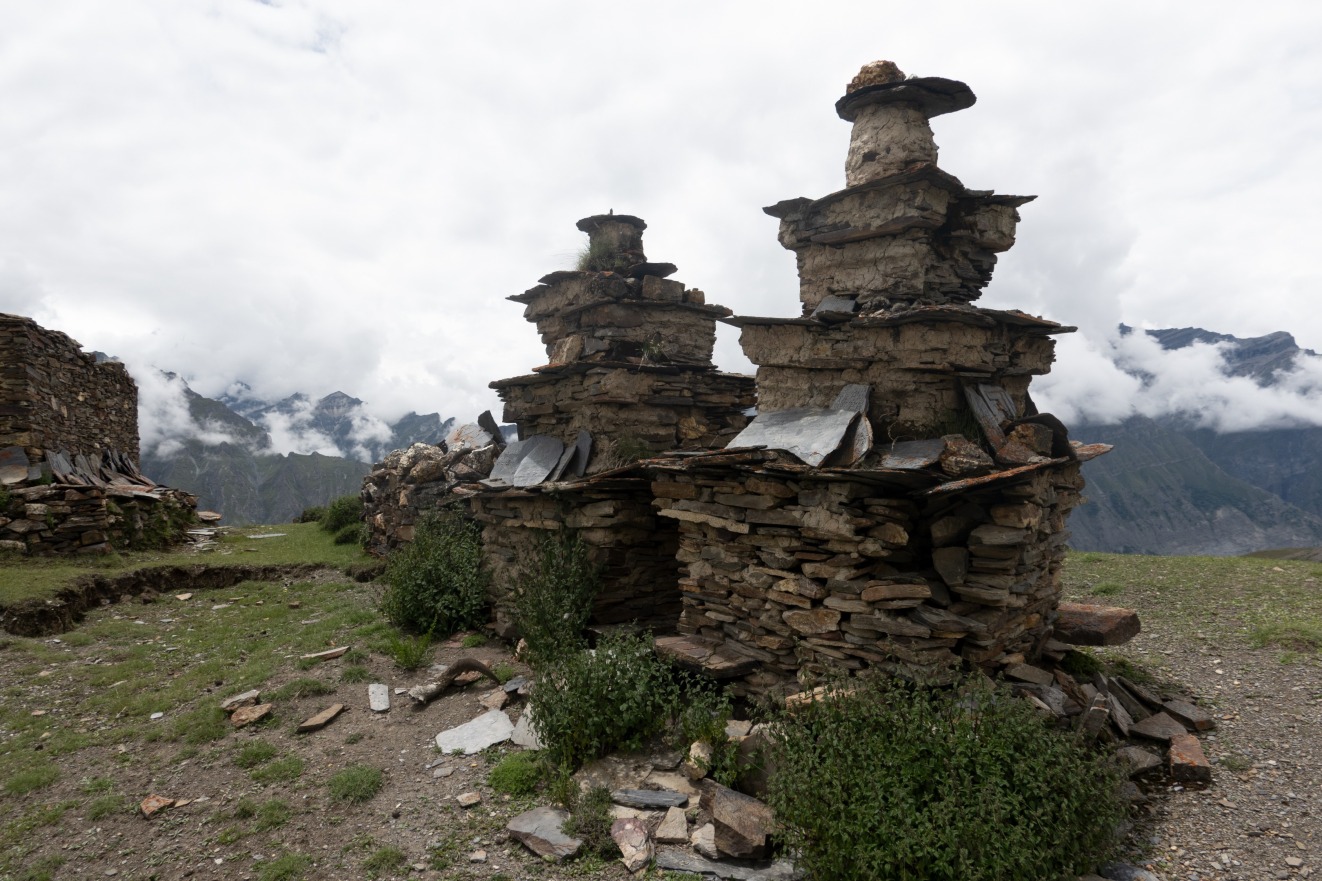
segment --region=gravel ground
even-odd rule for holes
[[[1145,632],[1116,652],[1190,689],[1217,720],[1217,729],[1202,738],[1204,749],[1213,765],[1213,783],[1206,788],[1165,785],[1155,792],[1149,812],[1138,822],[1135,836],[1147,850],[1132,862],[1145,866],[1164,881],[1215,879],[1234,881],[1322,877],[1322,674],[1317,655],[1298,654],[1277,648],[1252,649],[1242,638],[1230,634],[1189,647],[1180,629],[1145,623]]]

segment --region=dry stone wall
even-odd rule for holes
[[[67,335],[41,327],[28,318],[0,313],[0,552],[28,554],[106,553],[114,549],[160,547],[183,540],[186,530],[196,522],[196,498],[186,493],[156,485],[138,471],[137,389],[126,369],[119,362],[99,362]]]
[[[136,465],[139,453],[136,385],[122,363],[99,362],[65,334],[40,327],[29,318],[0,313],[0,447],[23,446],[31,465],[40,465],[48,450],[62,450],[72,455],[99,456],[103,450],[127,454]]]

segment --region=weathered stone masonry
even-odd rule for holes
[[[0,551],[38,554],[107,552],[113,548],[163,544],[181,538],[184,528],[194,522],[195,498],[179,491],[157,486],[140,474],[136,386],[122,363],[98,361],[65,334],[42,328],[26,317],[0,314]]]
[[[138,461],[137,387],[121,362],[97,362],[93,355],[82,351],[78,343],[63,333],[44,329],[28,318],[0,313],[0,447],[23,446],[30,465],[38,466],[46,460],[46,450],[62,450],[69,454],[98,458],[103,451],[123,453]]]
[[[831,669],[887,671],[940,679],[966,663],[990,670],[1015,667],[1047,650],[1057,615],[1068,511],[1082,500],[1079,462],[1106,450],[1074,443],[1054,416],[1037,413],[1028,391],[1032,377],[1050,371],[1056,334],[1074,330],[1024,313],[975,307],[1000,253],[1013,245],[1019,207],[1033,198],[972,190],[938,167],[929,118],[971,106],[975,97],[965,84],[937,78],[907,79],[892,63],[865,66],[835,107],[853,126],[844,189],[819,199],[793,198],[765,210],[780,221],[780,242],[798,257],[801,309],[797,317],[735,317],[667,277],[675,267],[645,261],[638,218],[605,214],[579,222],[591,238],[588,267],[551,274],[516,300],[541,332],[551,362],[528,375],[494,382],[520,438],[502,451],[495,430],[483,435],[490,444],[430,453],[416,447],[399,458],[416,472],[440,469],[445,498],[464,497],[481,523],[501,633],[513,633],[510,602],[542,536],[564,528],[578,529],[606,568],[606,585],[594,613],[598,623],[635,621],[656,628],[660,652],[733,683],[737,692],[789,691]],[[740,327],[743,349],[756,366],[757,417],[746,425],[753,392],[749,379],[718,373],[709,365],[716,319]],[[429,493],[401,467],[374,473],[365,492],[383,523],[402,523],[403,499]]]

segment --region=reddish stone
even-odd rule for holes
[[[1212,777],[1211,767],[1197,738],[1193,734],[1183,733],[1171,738],[1169,750],[1169,764],[1172,778],[1178,781],[1204,783],[1210,782]]]
[[[1124,644],[1140,632],[1141,627],[1137,612],[1129,609],[1068,603],[1060,603],[1053,636],[1059,641],[1073,645],[1112,646]]]

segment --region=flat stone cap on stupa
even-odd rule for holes
[[[617,215],[612,214],[590,216],[577,221],[576,228],[586,233],[591,233],[602,225],[611,222],[627,224],[639,230],[646,230],[647,224],[641,218],[629,215]]]
[[[836,102],[837,113],[843,119],[852,122],[863,107],[879,104],[904,103],[918,107],[928,118],[965,109],[973,105],[977,98],[964,82],[937,77],[908,78],[892,61],[876,61],[864,66],[848,87],[845,95]]]

